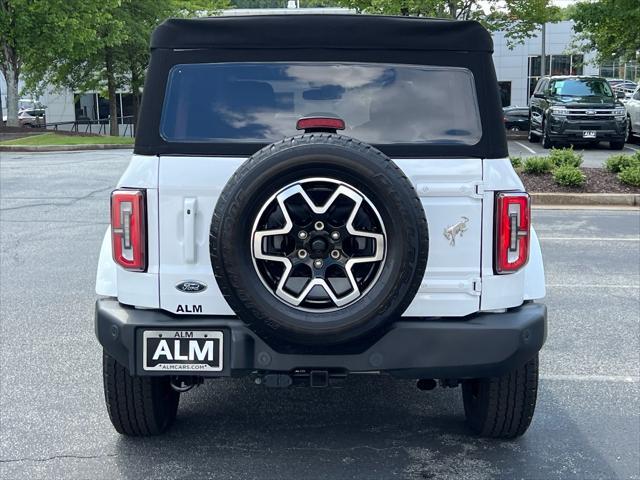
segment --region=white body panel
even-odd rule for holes
[[[510,275],[493,275],[493,197],[496,190],[523,190],[522,184],[507,159],[494,160],[462,159],[400,159],[395,161],[413,183],[425,209],[429,230],[429,255],[426,273],[416,296],[404,315],[414,317],[439,316],[460,317],[482,310],[496,310],[520,305],[524,300],[544,297],[544,275],[540,250],[535,232],[532,232],[530,262],[524,270]],[[109,230],[102,247],[95,291],[101,295],[117,296],[122,303],[148,308],[159,308],[176,314],[234,315],[217,287],[209,257],[209,232],[212,215],[219,195],[229,179],[245,159],[239,158],[169,156],[160,158],[134,155],[132,162],[119,183],[119,187],[146,188],[147,198],[149,267],[145,273],[129,272],[115,265],[111,257],[110,234]],[[185,293],[174,288],[178,283],[194,280],[204,283],[208,288],[200,293]],[[455,246],[445,235],[445,229],[464,222],[465,230],[455,237]]]
[[[97,294],[103,296],[118,297],[117,282],[117,274],[116,265],[112,258],[111,228],[109,226],[103,238],[99,258],[98,267],[96,275],[96,287],[95,289]]]
[[[627,100],[625,104],[629,117],[631,124],[631,129],[634,135],[640,136],[640,86],[635,91],[631,98]]]

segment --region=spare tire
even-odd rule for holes
[[[413,186],[393,161],[371,146],[338,134],[307,133],[267,146],[250,157],[234,174],[220,195],[212,220],[210,245],[211,261],[220,290],[231,307],[244,322],[265,340],[285,340],[287,344],[332,345],[345,343],[380,330],[402,314],[414,298],[425,272],[428,250],[428,231],[424,210]]]

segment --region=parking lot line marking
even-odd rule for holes
[[[541,240],[560,241],[596,241],[629,242],[640,242],[640,238],[603,237],[537,237]]]
[[[515,141],[514,143],[520,146],[528,151],[533,154],[537,154],[535,153],[537,152],[528,146],[523,144],[523,143]]]
[[[631,147],[627,145],[626,147],[625,145],[625,148],[633,151],[636,152],[640,151],[639,149],[632,147]]]
[[[540,378],[544,380],[576,381],[589,381],[604,382],[627,383],[640,383],[640,377],[636,376],[605,375],[589,375],[567,374],[541,374]]]
[[[640,290],[640,285],[628,285],[606,284],[546,284],[545,287],[558,288],[607,288],[630,289],[635,289]]]

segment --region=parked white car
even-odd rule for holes
[[[629,131],[630,137],[640,137],[640,86],[636,88],[636,89],[630,99],[628,99],[625,105],[628,114],[629,120]]]

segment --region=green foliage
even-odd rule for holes
[[[358,11],[372,14],[405,15],[455,19],[460,20],[476,20],[480,22],[491,31],[503,30],[510,46],[520,43],[534,34],[536,30],[542,23],[559,19],[560,9],[552,5],[550,0],[423,0],[335,0],[341,5]]]
[[[106,0],[102,2],[86,2],[86,0],[0,0],[0,69],[7,80],[7,107],[9,124],[17,125],[17,109],[19,96],[17,79],[28,66],[42,62],[44,58],[69,49],[68,44],[81,45],[83,49],[71,48],[63,58],[72,58],[81,59],[83,50],[94,48],[96,41],[96,26],[105,20],[101,10],[120,0]]]
[[[231,8],[249,9],[268,8],[285,8],[287,4],[287,0],[231,0]]]
[[[573,149],[573,146],[568,148],[564,148],[558,149],[553,147],[550,152],[549,157],[554,167],[558,167],[567,165],[578,168],[582,164],[583,160],[581,154],[577,154]]]
[[[617,175],[620,181],[631,186],[640,187],[640,164],[631,166],[625,168]]]
[[[133,144],[134,139],[130,137],[114,136],[93,136],[67,135],[50,132],[38,135],[33,135],[26,137],[0,142],[0,145],[29,146],[73,145],[115,144],[126,145]]]
[[[597,62],[609,61],[615,58],[623,61],[636,59],[636,53],[640,48],[640,2],[636,0],[601,0],[594,2],[580,2],[573,5],[570,14],[575,23],[573,28],[577,35],[577,40],[582,43],[582,50],[586,52],[597,51]]]
[[[510,156],[510,160],[513,167],[515,169],[522,167],[523,163],[522,158],[517,156]]]
[[[554,166],[549,157],[530,157],[525,160],[524,165],[524,172],[526,173],[535,174],[539,175],[551,172]]]
[[[55,0],[68,4],[75,9],[85,9],[85,14],[81,17],[86,28],[80,36],[63,31],[65,40],[40,51],[25,63],[25,79],[28,91],[37,91],[45,83],[81,92],[89,90],[106,91],[107,75],[112,74],[117,87],[129,87],[132,68],[140,77],[144,74],[148,61],[149,38],[154,28],[166,18],[175,17],[214,13],[219,9],[228,6],[227,0],[192,0],[188,1],[170,0],[106,0],[98,2],[88,2],[84,0]],[[51,9],[53,14],[59,13],[55,8]]]
[[[67,28],[57,25],[43,28],[39,26],[32,29],[30,38],[38,38],[41,32],[59,31],[61,36],[47,46],[39,49],[24,59],[25,84],[30,92],[42,92],[42,86],[47,84],[80,92],[91,90],[106,92],[108,97],[113,98],[118,88],[126,88],[138,95],[144,81],[144,77],[149,57],[149,38],[154,28],[166,18],[213,14],[229,5],[227,0],[101,0],[97,3],[80,0],[0,0],[0,2],[21,2],[31,4],[45,4],[49,15],[54,18],[70,16],[74,23],[82,24],[82,28]],[[116,113],[116,102],[111,102],[111,133],[117,135]]]
[[[231,0],[231,7],[234,8],[247,9],[270,8],[286,8],[287,4],[287,0]],[[337,0],[299,0],[299,4],[300,8],[336,7],[340,6]]]
[[[608,171],[614,173],[619,173],[623,170],[630,167],[640,167],[640,152],[638,152],[633,155],[619,154],[610,156],[605,163],[605,166]]]
[[[569,187],[578,187],[583,185],[587,177],[577,167],[566,164],[553,169],[553,175],[554,181],[559,185]]]

